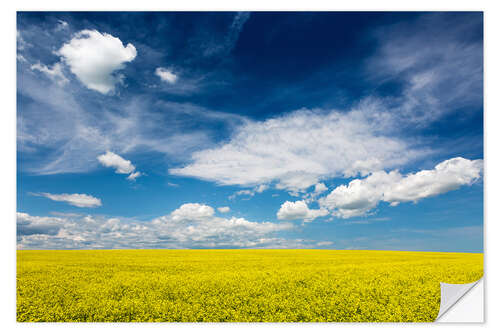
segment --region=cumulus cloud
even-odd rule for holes
[[[121,40],[118,38],[106,33],[101,33],[95,30],[82,30],[75,35],[70,41],[62,46],[57,52],[68,66],[73,74],[88,88],[99,92],[103,94],[107,94],[114,91],[115,85],[123,81],[124,76],[114,72],[124,68],[125,64],[134,60],[137,54],[136,48],[130,43],[124,46]]]
[[[130,160],[127,160],[122,157],[121,156],[110,151],[107,151],[106,153],[98,156],[97,159],[102,165],[106,167],[110,167],[114,168],[116,173],[121,174],[130,174],[127,178],[129,180],[134,180],[138,177],[142,175],[142,173],[138,171],[134,172],[136,168],[135,167]]]
[[[319,209],[310,209],[307,205],[305,201],[297,201],[293,202],[287,201],[282,204],[277,214],[277,218],[280,220],[302,220],[305,222],[309,222],[313,220],[318,217],[325,216],[329,214],[328,210],[323,208]]]
[[[294,191],[301,191],[317,183],[321,179],[343,176],[352,177],[358,174],[366,175],[371,172],[405,164],[423,153],[412,149],[404,140],[386,135],[389,115],[380,113],[375,110],[353,111],[346,113],[332,111],[327,113],[309,110],[301,110],[263,121],[249,121],[236,129],[230,141],[215,148],[198,151],[192,155],[192,163],[180,168],[170,169],[170,174],[195,177],[225,185],[255,186],[266,183],[277,182],[276,188]]]
[[[135,179],[142,175],[142,173],[138,171],[131,173],[127,177],[128,180],[135,181]]]
[[[157,218],[151,222],[158,228],[159,238],[164,237],[185,243],[192,243],[200,245],[209,243],[210,247],[233,246],[234,243],[244,247],[258,246],[259,242],[265,235],[279,231],[293,228],[293,224],[285,223],[257,222],[251,222],[243,218],[232,217],[230,218],[221,218],[214,216],[214,209],[207,205],[196,203],[189,203],[183,205],[168,215]]]
[[[101,199],[85,194],[69,194],[65,193],[61,194],[43,193],[32,193],[32,195],[40,196],[45,197],[51,200],[65,202],[71,205],[78,207],[85,207],[92,208],[97,207],[102,205]]]
[[[198,203],[186,203],[169,214],[147,221],[137,221],[124,218],[93,216],[42,217],[31,216],[25,213],[18,213],[18,243],[21,248],[193,248],[248,247],[252,248],[283,247],[314,247],[314,243],[298,239],[287,240],[273,235],[280,231],[292,229],[293,225],[288,223],[254,222],[239,217],[223,218],[214,216],[214,208]]]
[[[17,215],[17,235],[34,235],[38,234],[51,235],[56,235],[61,227],[64,220],[60,218],[54,217],[46,217],[30,216],[29,214],[18,212]]]
[[[384,192],[391,186],[401,180],[401,174],[397,171],[391,171],[389,174],[384,171],[378,171],[363,179],[356,179],[352,181],[347,185],[341,185],[337,187],[325,197],[318,200],[322,207],[332,210],[335,216],[343,218],[347,218],[364,215],[371,210],[376,207],[383,198]]]
[[[46,75],[48,78],[60,85],[63,86],[69,82],[69,81],[64,74],[62,70],[62,67],[60,63],[55,63],[50,69],[48,66],[38,63],[31,66],[31,69],[39,71]]]
[[[347,185],[341,185],[337,187],[324,198],[319,199],[320,206],[330,210],[336,217],[347,218],[366,215],[382,201],[387,202],[394,206],[402,202],[416,202],[422,199],[434,196],[454,190],[464,185],[470,185],[481,177],[483,165],[483,160],[470,160],[459,157],[440,162],[433,170],[424,170],[406,175],[402,175],[396,170],[390,172],[378,171],[363,179],[355,179]]]
[[[423,170],[416,173],[407,175],[384,192],[384,201],[390,202],[394,204],[401,202],[413,201],[416,202],[422,199],[455,190],[464,185],[469,185],[478,180],[481,176],[483,168],[483,160],[469,160],[461,157],[457,157],[439,163],[433,170]]]
[[[221,213],[228,213],[230,211],[230,207],[225,206],[223,207],[218,207],[217,210]]]
[[[187,221],[202,219],[212,217],[214,214],[214,209],[211,207],[203,204],[195,203],[188,203],[182,205],[171,213],[170,216],[174,222],[189,220]]]
[[[177,81],[178,77],[177,75],[172,72],[172,71],[162,67],[158,67],[157,69],[156,67],[155,73],[161,80],[168,83],[173,84]]]

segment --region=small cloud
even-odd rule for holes
[[[225,206],[223,207],[218,207],[217,210],[222,213],[226,213],[230,211],[230,207]]]
[[[236,197],[241,196],[246,196],[251,197],[255,195],[255,193],[253,191],[249,190],[241,190],[234,193],[228,197],[230,200],[234,200]]]
[[[167,185],[173,187],[178,187],[179,185],[174,183],[168,182],[167,181]]]
[[[330,241],[322,241],[315,244],[319,247],[323,247],[333,245],[334,243]]]
[[[58,23],[56,27],[56,31],[67,29],[69,25],[66,21],[60,20],[58,20]]]
[[[177,81],[178,77],[178,76],[171,71],[162,67],[158,67],[157,69],[156,67],[155,73],[162,81],[167,82],[171,84],[173,84]]]
[[[59,85],[62,86],[68,83],[69,81],[63,73],[61,63],[55,63],[50,69],[48,66],[38,63],[31,66],[31,70],[36,70],[41,72],[47,76],[50,79],[55,82]]]
[[[303,199],[304,199],[306,203],[310,203],[316,201],[317,197],[321,195],[324,192],[328,190],[328,189],[324,183],[317,183],[316,185],[315,183],[314,189],[313,191],[304,195],[303,194]],[[298,192],[295,196],[299,196]]]
[[[114,168],[116,173],[121,174],[130,174],[126,179],[133,181],[140,176],[143,175],[140,171],[135,171],[136,167],[132,163],[130,160],[125,159],[119,155],[108,150],[106,153],[98,156],[97,159],[102,165],[106,167],[110,167]]]
[[[261,193],[269,188],[269,186],[265,184],[262,184],[258,186],[253,190],[257,193]]]
[[[236,192],[230,196],[229,197],[230,200],[232,200],[236,198],[238,196],[248,196],[247,200],[248,199],[249,199],[255,195],[257,193],[261,193],[269,188],[270,187],[266,184],[261,184],[250,190],[241,190]]]
[[[280,220],[302,220],[305,222],[309,222],[315,219],[315,218],[328,215],[328,211],[325,209],[310,209],[307,205],[305,201],[297,201],[293,202],[287,201],[282,204],[277,214],[277,218]]]
[[[203,204],[195,203],[187,203],[182,205],[177,209],[173,211],[170,215],[173,221],[178,221],[193,220],[203,219],[211,217],[214,215],[214,209],[211,207]]]
[[[32,195],[45,197],[51,200],[56,201],[65,202],[71,205],[78,207],[83,207],[92,208],[97,207],[102,205],[101,199],[85,194],[69,194],[65,193],[61,194],[43,193],[29,193]]]
[[[26,58],[21,54],[17,54],[17,56],[16,57],[19,62],[28,62]]]
[[[315,185],[314,192],[314,193],[319,194],[327,190],[328,190],[328,189],[324,183],[318,183]]]
[[[96,30],[82,30],[75,35],[69,42],[65,44],[56,52],[69,67],[71,71],[87,88],[106,94],[113,92],[116,85],[123,82],[124,75],[116,75],[116,71],[124,68],[126,63],[134,60],[137,54],[136,48],[130,43],[124,46],[121,40],[118,38],[106,33],[101,33]]]
[[[135,179],[141,176],[142,174],[141,172],[137,171],[132,173],[127,177],[128,180],[135,181]]]

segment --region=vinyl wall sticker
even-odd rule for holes
[[[433,322],[463,297],[483,276],[483,13],[475,12],[17,12],[17,322]]]

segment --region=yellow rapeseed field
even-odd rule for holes
[[[478,280],[483,275],[483,254],[386,251],[293,250],[63,250],[46,251],[18,250],[17,255],[17,321],[143,321],[210,322],[233,321],[239,322],[360,321],[405,321],[434,321],[439,311],[440,295],[440,282],[455,283],[467,283]]]

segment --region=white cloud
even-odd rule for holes
[[[483,160],[470,160],[459,157],[440,162],[433,170],[423,170],[413,174],[409,174],[385,191],[383,200],[395,204],[402,202],[412,201],[416,202],[422,199],[455,190],[464,185],[470,185],[481,177],[483,166]]]
[[[323,208],[319,209],[309,209],[305,201],[297,201],[293,202],[287,201],[282,204],[277,214],[277,218],[280,220],[302,220],[305,222],[309,222],[315,219],[315,218],[328,215],[329,211]]]
[[[324,198],[319,199],[320,206],[331,210],[335,216],[343,218],[349,218],[355,216],[360,216],[365,215],[371,210],[377,206],[380,200],[382,200],[384,192],[391,186],[398,182],[402,177],[398,171],[391,171],[389,174],[384,171],[378,171],[363,179],[356,179],[352,181],[347,185],[341,185],[337,187]]]
[[[269,186],[265,184],[262,184],[258,186],[253,190],[257,193],[261,193],[268,189],[269,187]]]
[[[314,192],[314,193],[319,194],[327,190],[328,190],[328,189],[324,183],[318,183],[315,185]]]
[[[417,201],[454,190],[464,185],[470,185],[481,177],[483,160],[470,160],[457,157],[439,163],[434,169],[421,171],[403,176],[397,171],[386,172],[382,171],[376,172],[363,179],[355,179],[347,185],[340,185],[324,198],[319,199],[320,206],[329,209],[335,216],[343,218],[366,215],[382,201],[387,202],[394,206],[401,202]]]
[[[408,144],[401,139],[390,137],[386,134],[389,115],[372,110],[354,111],[343,113],[334,111],[327,113],[318,111],[301,110],[261,122],[248,121],[236,130],[230,141],[215,148],[198,151],[192,155],[193,162],[183,167],[170,169],[170,174],[195,177],[225,185],[255,186],[276,181],[276,187],[293,191],[301,191],[323,179],[343,176],[350,177],[360,174],[364,175],[374,171],[404,164],[423,153],[411,149]]]
[[[239,217],[223,218],[214,216],[214,209],[207,205],[196,203],[186,203],[169,214],[147,221],[137,221],[125,218],[93,216],[40,217],[18,212],[18,244],[20,248],[51,248],[55,249],[72,248],[217,248],[223,247],[276,248],[313,247],[315,243],[299,239],[286,239],[273,236],[276,232],[293,229],[293,223],[252,222]]]
[[[24,153],[36,153],[39,149],[53,153],[36,154],[37,158],[29,158],[20,166],[23,170],[38,174],[77,173],[88,172],[96,169],[101,165],[95,157],[109,150],[121,155],[136,152],[144,153],[153,152],[178,160],[186,160],[194,150],[202,149],[213,145],[213,130],[223,128],[229,128],[243,121],[243,117],[214,112],[188,103],[159,103],[144,97],[121,101],[116,105],[110,105],[97,112],[68,90],[56,85],[41,85],[42,81],[33,75],[24,75],[22,82],[22,94],[37,102],[26,105],[18,115],[18,149]],[[194,129],[187,127],[195,120],[203,119],[202,127]],[[39,113],[40,106],[51,112]]]
[[[115,85],[123,81],[123,75],[118,75],[114,72],[124,68],[125,63],[133,61],[137,54],[135,46],[130,43],[125,47],[120,39],[104,32],[103,34],[95,30],[82,30],[75,35],[70,41],[62,46],[57,52],[81,82],[88,88],[106,94],[114,91]]]
[[[69,82],[69,81],[64,74],[62,70],[62,67],[60,63],[55,63],[50,69],[48,66],[38,63],[31,66],[31,69],[39,71],[43,73],[49,78],[53,81],[62,86],[63,86]]]
[[[32,47],[32,45],[26,41],[23,37],[21,32],[18,29],[16,32],[17,48],[17,50],[20,51],[24,50],[29,47]]]
[[[196,203],[188,203],[175,210],[170,214],[153,220],[152,224],[156,226],[160,238],[163,237],[174,240],[178,242],[211,247],[240,246],[246,247],[265,246],[260,241],[265,235],[279,231],[293,228],[293,224],[287,223],[251,222],[243,218],[232,217],[230,218],[221,218],[214,216],[214,209],[207,205]]]
[[[226,213],[230,211],[230,207],[225,206],[223,207],[218,207],[217,210],[222,213]]]
[[[250,190],[240,190],[234,193],[228,197],[230,200],[234,200],[236,197],[241,196],[248,196],[247,200],[248,199],[249,199],[255,195],[257,193],[261,193],[268,189],[269,187],[270,186],[266,184],[262,184],[260,185],[259,185]]]
[[[125,159],[117,154],[110,151],[107,151],[106,153],[98,156],[97,159],[103,166],[115,168],[115,172],[119,174],[129,174],[127,178],[128,180],[135,181],[136,178],[141,177],[142,173],[138,171],[135,171],[135,167],[130,161]]]
[[[379,45],[371,60],[367,60],[368,70],[374,80],[378,82],[395,79],[405,81],[400,99],[396,98],[391,102],[395,105],[393,112],[400,118],[402,126],[424,126],[457,109],[462,113],[482,107],[483,93],[483,39],[466,40],[464,36],[477,29],[482,29],[482,20],[472,19],[459,19],[453,16],[440,13],[429,14],[414,20],[400,22],[378,28],[372,32]]]
[[[16,57],[17,61],[22,62],[28,62],[26,58],[21,54],[17,54]]]
[[[255,191],[251,190],[240,190],[238,191],[237,191],[228,197],[231,200],[233,200],[239,196],[248,196],[248,200],[251,196],[252,198],[255,194]]]
[[[176,222],[181,221],[188,221],[208,218],[214,216],[214,209],[211,207],[203,204],[195,203],[187,203],[182,205],[177,209],[173,211],[170,215],[171,219]]]
[[[134,180],[142,175],[142,173],[138,171],[137,171],[136,172],[130,173],[128,177],[126,178],[129,180],[136,181]]]
[[[66,21],[60,20],[58,20],[58,24],[57,25],[56,30],[62,30],[67,29],[69,25]]]
[[[316,198],[322,194],[324,192],[328,190],[328,189],[324,183],[316,183],[314,187],[313,191],[302,196],[302,197],[306,203],[310,203],[316,200]],[[291,192],[290,195],[295,196],[300,196],[300,194],[296,192]]]
[[[173,84],[177,81],[178,77],[177,75],[172,72],[172,71],[162,67],[158,67],[157,69],[156,67],[155,73],[162,81],[167,82],[171,84]]]
[[[63,219],[55,217],[45,217],[31,216],[28,214],[20,212],[17,212],[17,235],[28,235],[39,234],[56,235],[59,231],[62,226]]]
[[[315,244],[318,246],[321,247],[329,246],[335,244],[331,241],[322,241]]]
[[[65,202],[71,205],[78,207],[87,207],[91,208],[101,206],[102,204],[101,200],[97,198],[90,195],[84,194],[69,194],[65,193],[61,194],[41,193],[33,193],[33,195],[42,196],[50,199],[54,201],[58,201]]]

